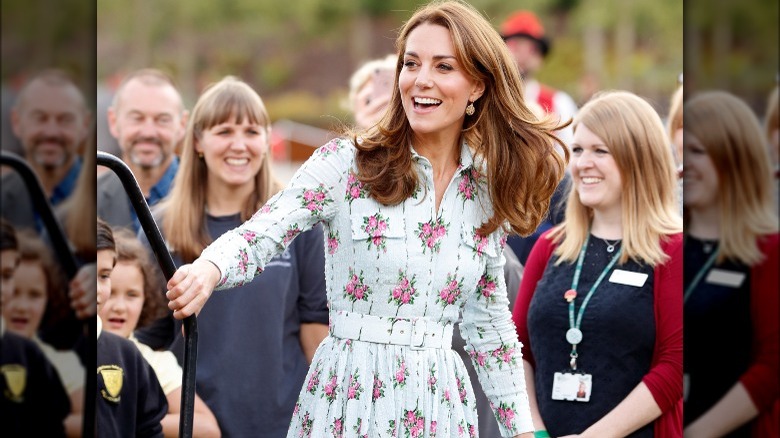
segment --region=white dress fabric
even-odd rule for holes
[[[462,315],[461,332],[485,393],[493,405],[495,417],[480,420],[498,422],[503,437],[533,431],[521,360],[521,349],[509,310],[503,273],[505,234],[500,230],[484,238],[475,232],[492,213],[484,178],[465,143],[461,146],[460,164],[436,212],[431,162],[411,150],[420,185],[412,197],[400,204],[387,207],[372,200],[356,178],[355,145],[348,139],[336,139],[318,149],[293,177],[289,186],[274,197],[244,225],[221,236],[201,254],[221,270],[220,290],[248,282],[299,233],[320,222],[324,223],[326,260],[325,267],[330,314],[330,334],[318,347],[290,423],[288,437],[477,437],[475,401],[468,374],[458,354],[449,348],[418,347],[377,343],[377,326],[354,324],[362,318],[383,321],[389,331],[395,322],[424,321],[429,327],[450,329]],[[338,337],[341,332],[354,332],[356,336]]]

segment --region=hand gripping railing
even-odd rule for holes
[[[108,167],[118,176],[129,198],[147,238],[166,279],[170,279],[176,271],[176,267],[156,224],[141,190],[132,172],[126,164],[118,158],[105,152],[97,152],[97,164]],[[179,437],[188,438],[192,437],[194,409],[197,348],[197,323],[195,315],[183,319],[185,341],[182,390],[181,409],[179,428]]]

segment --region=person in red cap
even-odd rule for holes
[[[566,121],[572,118],[577,111],[577,105],[569,95],[537,81],[535,77],[550,49],[550,42],[545,33],[544,27],[538,18],[533,12],[522,10],[511,14],[502,24],[500,28],[500,33],[516,61],[519,71],[525,82],[525,98],[527,102],[534,102],[543,110],[548,113],[554,113],[560,116],[561,121]],[[568,146],[572,138],[572,131],[569,126],[556,132]]]

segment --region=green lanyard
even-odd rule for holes
[[[684,303],[687,301],[694,290],[698,285],[702,279],[705,272],[709,271],[716,259],[719,252],[719,247],[711,255],[705,263],[699,270],[695,276],[693,280],[685,290],[684,295]]]
[[[574,298],[576,295],[572,296],[568,308],[570,329],[566,332],[566,339],[572,346],[570,366],[573,370],[576,370],[576,360],[578,356],[576,349],[578,344],[582,341],[583,336],[580,328],[582,320],[587,304],[606,275],[612,268],[619,258],[622,252],[622,245],[621,247],[601,273],[595,282],[591,287],[580,308],[575,321],[575,307]],[[582,247],[580,252],[572,281],[571,288],[576,293],[590,235],[588,235]]]

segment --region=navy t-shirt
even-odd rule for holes
[[[569,371],[571,346],[564,337],[569,327],[568,304],[563,295],[570,288],[576,264],[564,262],[556,266],[557,256],[552,255],[531,301],[528,316],[528,325],[531,348],[535,362],[534,377],[537,401],[541,415],[551,436],[560,436],[580,433],[611,411],[635,388],[650,369],[655,341],[653,267],[630,260],[622,265],[618,263],[605,276],[588,303],[580,327],[584,338],[578,346],[578,371],[592,374],[592,390],[589,402],[551,400],[554,373]],[[602,240],[591,236],[584,261],[575,300],[575,318],[586,295],[614,254],[606,252],[607,244]],[[649,274],[642,288],[609,282],[609,278],[615,269]],[[632,433],[630,437],[653,437],[653,422]]]
[[[313,322],[328,324],[328,314],[324,270],[324,240],[322,227],[318,226],[299,235],[284,252],[274,257],[265,267],[263,273],[245,286],[214,292],[198,316],[197,394],[204,400],[216,417],[224,437],[286,437],[293,410],[309,366],[300,345],[299,334],[301,323]],[[242,224],[237,214],[223,217],[207,216],[207,226],[212,239]],[[183,365],[184,341],[179,334],[171,347]],[[177,320],[176,333],[181,333],[180,324]],[[174,255],[178,267],[182,261]]]

